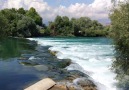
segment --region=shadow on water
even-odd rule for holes
[[[116,76],[116,80],[118,80],[117,86],[121,89],[119,90],[129,90],[129,48],[124,49],[122,46],[122,48],[118,46],[114,47],[116,48],[115,58],[117,58],[113,61],[112,68],[117,75]]]

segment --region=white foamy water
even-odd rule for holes
[[[74,62],[80,65],[83,68],[81,68],[77,66],[76,68],[76,65],[72,65],[67,68],[68,70],[73,69],[74,71],[75,67],[77,71],[79,68],[81,72],[85,71],[89,73],[87,74],[97,83],[98,87],[99,90],[117,90],[115,86],[116,81],[115,80],[115,74],[110,70],[112,62],[113,56],[113,47],[111,44],[111,40],[110,40],[106,38],[29,38],[30,40],[34,40],[38,41],[38,44],[45,46],[53,46],[49,48],[49,50],[54,51],[58,51],[57,55],[56,53],[57,58],[62,59],[71,59],[73,63]]]

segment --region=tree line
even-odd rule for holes
[[[49,22],[48,28],[47,26],[46,29],[42,30],[42,31],[44,35],[53,36],[76,36],[89,37],[93,37],[104,36],[108,35],[109,29],[109,27],[106,27],[102,25],[102,24],[95,20],[91,20],[91,19],[87,17],[73,18],[70,19],[66,16],[57,16],[53,22]]]
[[[75,18],[71,18],[71,19],[66,16],[57,16],[54,21],[49,22],[49,25],[45,25],[42,18],[33,7],[28,10],[24,10],[24,8],[14,9],[16,8],[8,9],[4,9],[0,11],[0,37],[6,36],[19,37],[28,37],[45,36],[77,36],[90,37],[105,36],[108,34],[109,28],[102,25],[102,24],[95,20],[91,20],[90,18],[86,17]]]

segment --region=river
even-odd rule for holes
[[[52,51],[56,51],[58,52],[56,55],[58,59],[71,59],[73,63],[77,63],[72,65],[71,65],[66,68],[69,70],[79,70],[83,72],[84,72],[90,76],[97,85],[99,89],[100,90],[117,90],[116,86],[115,85],[116,82],[115,77],[116,76],[111,70],[112,61],[114,58],[114,49],[112,44],[112,40],[110,39],[101,37],[97,38],[85,38],[79,37],[81,38],[28,38],[31,40],[36,40],[38,43],[39,44],[43,46],[52,46],[48,49]]]

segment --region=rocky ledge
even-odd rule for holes
[[[30,54],[26,53],[21,55],[21,58],[18,59],[19,63],[25,66],[32,67],[39,72],[43,73],[42,74],[42,78],[44,79],[45,78],[49,78],[53,79],[56,83],[56,85],[55,85],[49,89],[47,90],[97,90],[97,88],[96,86],[90,77],[86,74],[80,71],[80,68],[75,70],[67,70],[66,67],[72,64],[71,60],[67,59],[57,59],[56,56],[56,54],[59,52],[55,51],[49,51],[48,48],[50,47],[45,47],[39,46],[35,49],[37,50],[32,54],[31,52]]]

